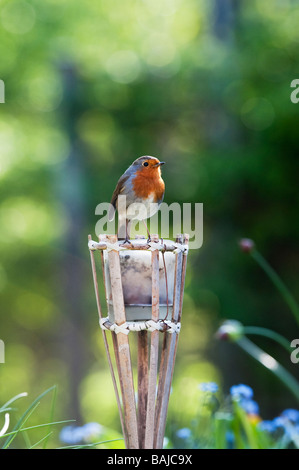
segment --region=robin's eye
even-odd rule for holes
[[[147,167],[149,164],[148,162],[145,162],[144,161],[143,166]]]

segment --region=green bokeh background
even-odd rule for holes
[[[169,410],[169,425],[177,428],[189,425],[198,404],[198,384],[203,381],[217,381],[225,394],[231,385],[242,382],[253,386],[263,418],[270,418],[286,407],[296,407],[293,397],[274,377],[233,345],[216,341],[214,336],[221,319],[234,318],[247,325],[258,325],[274,329],[291,340],[298,337],[297,327],[289,311],[269,281],[251,258],[240,252],[237,240],[243,236],[250,237],[296,295],[298,290],[299,236],[298,209],[298,106],[290,101],[290,82],[298,76],[299,8],[297,1],[169,0],[92,0],[68,2],[64,0],[0,0],[0,77],[5,83],[5,103],[0,105],[0,337],[5,343],[5,364],[0,364],[0,404],[20,392],[29,392],[24,408],[42,391],[57,383],[58,388],[55,419],[76,419],[78,424],[94,420],[114,430],[120,429],[115,398],[98,322],[87,244],[88,233],[95,239],[96,205],[109,200],[118,178],[134,159],[142,155],[154,155],[168,163],[163,168],[167,203],[202,202],[204,206],[204,242],[201,250],[190,250],[185,292],[183,319]],[[279,359],[298,378],[297,368],[284,351],[268,340],[258,339],[258,344]],[[46,404],[31,421],[46,422],[49,416]]]

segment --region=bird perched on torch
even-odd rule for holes
[[[151,156],[142,156],[135,160],[120,178],[112,195],[111,204],[108,216],[109,220],[113,220],[116,208],[118,211],[119,222],[118,231],[119,238],[125,238],[125,242],[129,242],[129,224],[131,220],[142,220],[145,224],[150,239],[150,235],[145,220],[155,214],[163,200],[165,191],[165,184],[161,176],[161,167],[165,162]]]

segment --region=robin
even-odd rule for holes
[[[125,242],[129,243],[128,225],[131,220],[142,220],[146,227],[148,235],[150,240],[149,232],[145,220],[155,214],[163,200],[165,189],[165,185],[161,175],[161,166],[165,163],[152,156],[142,156],[136,159],[120,178],[112,195],[111,204],[108,216],[110,221],[113,220],[116,208],[118,210],[119,218],[119,225],[118,234],[122,239],[125,234]],[[122,200],[121,196],[125,197]]]

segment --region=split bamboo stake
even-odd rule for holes
[[[151,334],[150,361],[148,395],[145,438],[145,449],[153,449],[155,426],[155,411],[156,391],[158,368],[159,344],[159,331],[155,329]],[[159,251],[156,250],[152,252],[151,258],[152,268],[152,321],[158,321],[159,317]],[[151,240],[158,243],[159,241],[158,235],[152,235]]]
[[[137,368],[138,366],[138,424],[139,446],[140,449],[145,449],[146,418],[147,414],[148,388],[148,332],[144,330],[137,333],[138,349]]]
[[[156,414],[156,430],[154,442],[154,448],[158,449],[163,448],[163,444],[170,393],[174,367],[177,344],[178,333],[174,333],[170,335],[164,334],[162,349],[158,391],[157,397]],[[180,309],[182,305],[181,296],[181,289],[183,269],[183,255],[181,251],[174,256],[176,256],[173,302],[173,308],[172,321],[177,322],[181,314]],[[176,243],[182,243],[182,237],[180,234],[176,239]]]
[[[138,424],[139,446],[140,449],[145,449],[145,443],[146,420],[147,412],[148,388],[148,332],[144,330],[137,332],[137,341],[138,355],[137,359],[138,381],[138,399],[137,406],[138,410],[137,414]],[[135,238],[144,238],[144,236],[137,237]]]
[[[124,422],[121,403],[115,375],[113,366],[108,342],[105,330],[102,330],[102,334],[105,348],[112,380],[118,408],[121,424],[123,434],[126,446],[127,446],[127,442]],[[97,277],[96,270],[96,266],[94,256],[94,252],[90,251],[91,264],[95,291],[96,302],[98,311],[99,319],[103,318],[102,317],[102,313],[99,293]],[[91,240],[91,235],[89,235],[87,239]],[[103,277],[104,275],[104,269],[103,271]]]
[[[116,336],[116,341],[118,353],[118,369],[123,401],[124,417],[128,444],[128,448],[133,449],[138,449],[138,433],[135,398],[131,361],[128,335],[119,332]],[[115,250],[111,250],[108,254],[111,287],[115,319],[115,323],[120,325],[126,322],[121,276],[119,257],[119,253]],[[117,243],[117,235],[112,235],[107,237],[110,243]]]

